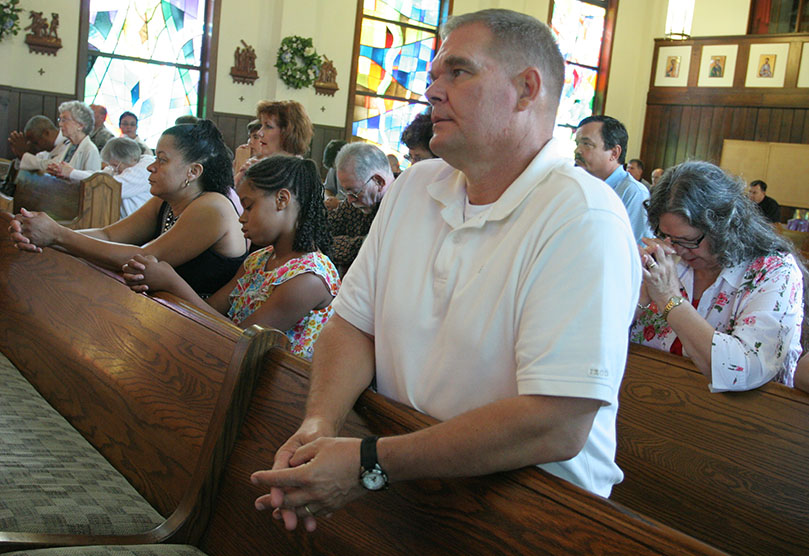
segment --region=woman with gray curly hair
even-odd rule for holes
[[[93,110],[87,105],[79,101],[69,101],[61,104],[58,109],[59,115],[58,124],[62,135],[68,139],[71,144],[66,151],[62,161],[70,164],[74,169],[92,171],[99,171],[101,167],[101,159],[98,149],[89,137],[95,126]],[[58,174],[58,160],[49,165],[48,172]]]
[[[776,233],[745,194],[743,181],[729,175],[713,164],[695,161],[683,163],[666,171],[653,189],[647,208],[650,225],[656,232],[657,239],[644,239],[646,247],[641,249],[643,278],[636,318],[631,330],[631,341],[691,358],[697,367],[709,380],[711,391],[750,390],[773,380],[792,386],[794,369],[801,353],[801,327],[803,319],[805,268],[790,242]]]

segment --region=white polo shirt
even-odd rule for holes
[[[466,176],[440,160],[423,161],[404,172],[388,191],[370,231],[335,300],[335,311],[357,328],[374,336],[378,392],[442,420],[506,397],[531,394],[593,398],[603,401],[584,449],[572,460],[541,465],[543,469],[606,497],[623,476],[614,461],[617,398],[626,358],[628,332],[637,299],[641,276],[639,257],[625,208],[608,185],[572,165],[553,139],[489,209],[463,222]]]

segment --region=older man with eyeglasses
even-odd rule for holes
[[[394,177],[385,153],[375,146],[367,143],[353,143],[341,148],[335,160],[335,164],[337,179],[346,192],[346,197],[336,208],[329,210],[328,219],[331,233],[333,237],[332,258],[342,277],[356,257],[375,217],[383,197]]]

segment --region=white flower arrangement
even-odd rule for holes
[[[314,48],[312,39],[298,36],[289,36],[284,38],[278,51],[277,60],[275,65],[282,80],[288,87],[299,89],[311,86],[319,73],[322,62],[321,56],[317,54]]]
[[[19,6],[18,8],[19,0],[9,0],[0,2],[0,41],[9,35],[17,35],[20,29],[19,20],[19,13],[23,10]]]

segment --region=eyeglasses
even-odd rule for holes
[[[359,201],[360,197],[363,195],[368,183],[373,179],[373,175],[366,180],[363,185],[358,192],[352,192],[346,191],[346,198],[351,201],[355,202]]]
[[[407,161],[413,164],[427,159],[427,157],[416,155],[406,154],[404,157]]]
[[[694,240],[679,240],[671,239],[671,237],[657,229],[655,233],[655,236],[662,240],[668,239],[671,244],[680,246],[680,247],[691,250],[698,248],[700,244],[703,240],[707,234],[704,233],[698,238]]]

